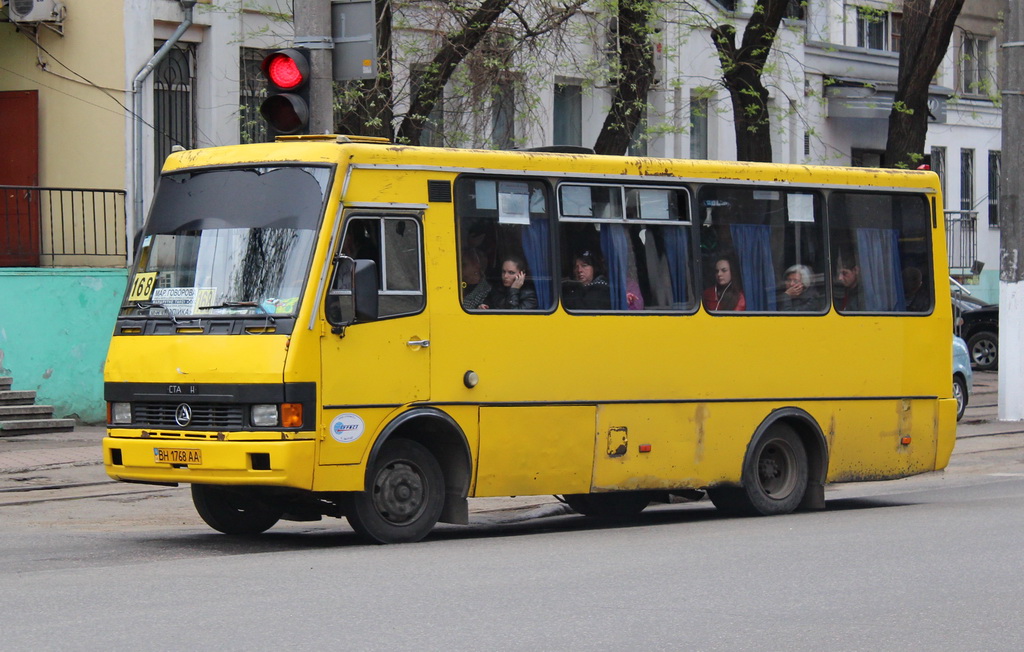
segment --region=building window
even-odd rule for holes
[[[256,143],[268,141],[267,125],[260,115],[259,110],[260,105],[266,96],[266,86],[261,73],[261,62],[268,51],[254,48],[244,48],[240,48],[239,75],[239,142],[244,143]]]
[[[556,83],[554,95],[554,132],[553,145],[581,146],[582,142],[582,87],[576,84]]]
[[[960,206],[961,211],[971,211],[974,207],[974,149],[961,149],[960,192],[961,195]]]
[[[988,93],[991,89],[991,77],[989,63],[991,40],[967,33],[963,36],[960,63],[961,86],[959,90],[963,93],[979,95]]]
[[[709,104],[707,98],[691,92],[690,99],[690,159],[708,159],[708,112]]]
[[[515,97],[514,86],[511,80],[506,80],[505,83],[495,85],[492,95],[491,118],[492,146],[497,149],[510,149],[514,147],[515,135]]]
[[[154,69],[154,104],[153,127],[155,133],[154,144],[154,163],[158,176],[166,158],[171,152],[173,146],[179,145],[187,149],[195,149],[196,115],[194,91],[196,79],[196,44],[180,43],[170,49],[169,53]],[[159,49],[163,42],[156,42],[155,49]]]
[[[856,11],[856,29],[857,47],[873,50],[898,52],[900,48],[900,42],[902,27],[902,13],[896,12],[888,12],[873,7],[857,6]]]
[[[886,36],[888,28],[888,12],[868,7],[857,7],[857,47],[875,50],[886,50]]]
[[[999,227],[999,221],[1000,184],[1001,174],[1001,152],[997,151],[990,151],[988,156],[989,160],[988,175],[988,195],[989,227]]]
[[[930,169],[938,175],[940,183],[940,188],[944,198],[946,195],[946,147],[932,147],[930,153]]]
[[[874,150],[853,148],[851,151],[851,166],[856,167],[871,167],[878,168],[885,167],[884,155],[884,151],[880,150]]]
[[[645,108],[633,132],[627,150],[627,155],[634,156],[648,156],[647,119],[647,112]]]
[[[786,10],[785,18],[797,20],[803,20],[805,17],[805,11],[807,0],[789,0]]]
[[[439,147],[444,145],[443,139],[444,125],[444,88],[437,95],[436,103],[424,121],[419,144],[423,146],[432,146]],[[421,85],[421,81],[424,77],[425,66],[414,66],[410,102],[418,93]]]

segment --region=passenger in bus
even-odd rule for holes
[[[864,311],[864,301],[861,290],[860,281],[860,267],[853,258],[839,258],[839,268],[836,279],[838,285],[835,295],[835,305],[838,310],[859,311]]]
[[[461,261],[462,278],[461,282],[462,296],[462,307],[467,310],[477,309],[486,299],[492,289],[483,272],[483,254],[477,248],[470,248],[463,251]]]
[[[706,309],[710,311],[746,311],[746,301],[738,275],[734,272],[736,268],[729,256],[719,256],[715,261],[715,285],[706,289],[703,294],[703,302]]]
[[[517,310],[535,310],[538,305],[536,291],[528,285],[526,281],[527,274],[525,261],[514,255],[503,258],[501,269],[501,285],[492,289],[483,303],[479,305],[479,309]]]
[[[785,311],[805,311],[816,310],[820,307],[819,300],[820,296],[812,285],[812,274],[810,268],[804,265],[796,264],[787,268],[783,276],[784,288],[779,300],[779,309]]]
[[[568,309],[591,310],[606,310],[611,308],[610,288],[607,280],[601,273],[601,267],[600,258],[588,250],[575,255],[573,262],[572,278],[563,282],[563,304]]]
[[[903,270],[903,281],[906,310],[912,312],[928,312],[931,302],[927,291],[924,286],[923,277],[921,270],[915,267],[908,267]]]

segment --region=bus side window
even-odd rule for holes
[[[819,193],[768,187],[757,187],[704,186],[699,195],[699,204],[702,208],[701,243],[705,308],[712,311],[785,312],[824,313],[828,304],[824,281],[827,268],[824,243],[823,199]]]
[[[549,311],[554,302],[548,189],[545,183],[534,180],[508,179],[497,177],[461,177],[455,182],[456,218],[459,236],[458,270],[459,274],[459,300],[464,310],[475,312],[496,310]]]
[[[834,192],[829,199],[833,267],[834,303],[838,312],[902,313],[911,312],[921,314],[930,313],[934,304],[934,289],[929,281],[931,235],[929,205],[924,195],[860,192]]]
[[[656,311],[683,311],[691,309],[695,302],[691,277],[689,195],[685,187],[644,187],[589,185],[566,183],[559,187],[562,251],[562,302],[567,310]]]
[[[399,216],[373,217],[356,216],[348,219],[328,295],[325,301],[325,315],[330,323],[337,324],[352,319],[353,313],[350,260],[369,260],[375,262],[379,300],[379,319],[420,312],[425,304],[422,275],[422,241],[419,222],[412,218]]]

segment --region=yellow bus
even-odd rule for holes
[[[345,517],[357,532],[375,542],[419,541],[440,521],[466,524],[470,497],[557,495],[578,512],[592,517],[625,517],[673,496],[706,496],[722,511],[765,515],[824,508],[825,483],[898,478],[945,468],[955,441],[956,403],[951,390],[951,314],[939,178],[931,172],[601,156],[575,151],[493,151],[406,147],[357,137],[317,136],[174,153],[167,161],[143,232],[104,370],[109,429],[103,443],[106,473],[117,480],[162,484],[190,483],[196,510],[212,528],[228,534],[259,534],[279,521]]]

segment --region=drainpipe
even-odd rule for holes
[[[133,181],[133,199],[134,207],[132,219],[128,221],[127,233],[129,246],[128,257],[129,264],[133,262],[135,233],[141,229],[144,217],[143,208],[143,144],[144,122],[142,115],[143,109],[143,95],[142,91],[145,81],[159,63],[166,57],[173,46],[179,41],[186,31],[193,23],[193,9],[198,0],[179,0],[184,13],[184,19],[172,35],[158,50],[138,73],[135,77],[132,85],[134,129],[132,159]]]

